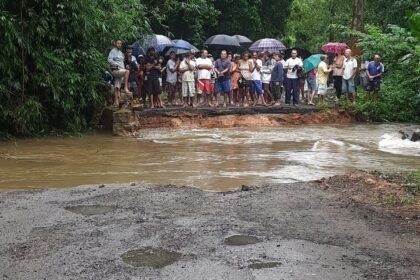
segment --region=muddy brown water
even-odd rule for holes
[[[29,139],[0,143],[0,190],[28,189],[29,188],[68,187],[85,184],[131,183],[170,184],[195,186],[206,190],[221,191],[234,189],[243,185],[254,185],[264,183],[291,182],[312,180],[327,176],[344,173],[355,169],[406,170],[420,169],[420,144],[400,139],[397,132],[401,129],[408,130],[419,129],[419,125],[385,124],[357,124],[336,126],[328,125],[304,126],[294,126],[275,128],[194,129],[164,129],[144,130],[138,139],[114,137],[109,135],[90,135],[81,137]]]

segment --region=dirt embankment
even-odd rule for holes
[[[224,193],[204,192],[190,187],[122,185],[95,185],[66,189],[0,193],[0,265],[3,279],[186,279],[202,280],[214,279],[247,280],[256,279],[367,280],[373,279],[418,280],[420,275],[420,239],[418,229],[419,221],[412,212],[406,217],[387,210],[393,205],[375,204],[372,200],[379,189],[399,189],[365,173],[343,176],[336,176],[316,182],[266,185],[257,187],[242,186],[242,190]],[[414,208],[401,210],[418,211]]]
[[[231,115],[209,116],[204,116],[200,114],[186,112],[178,113],[178,112],[168,116],[149,116],[139,117],[140,128],[157,128],[161,127],[172,128],[222,128],[245,127],[275,127],[289,125],[316,124],[330,123],[347,124],[353,122],[352,116],[348,113],[316,112],[301,114],[297,113],[283,114],[266,114],[244,115]]]

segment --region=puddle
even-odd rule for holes
[[[161,268],[176,262],[181,255],[180,253],[157,248],[145,247],[146,248],[132,250],[125,252],[121,257],[124,262],[135,267],[151,267],[156,269]]]
[[[255,244],[261,241],[257,238],[252,236],[240,235],[235,235],[225,238],[224,242],[226,245],[235,246],[250,245]]]
[[[281,263],[279,262],[267,262],[263,263],[255,263],[248,265],[248,268],[255,269],[266,269],[273,268],[281,266]]]
[[[74,213],[83,215],[88,216],[105,214],[117,208],[113,206],[93,205],[80,205],[78,206],[70,206],[63,208],[66,210]]]

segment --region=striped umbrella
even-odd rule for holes
[[[269,38],[264,38],[266,39],[261,39],[252,44],[249,49],[252,51],[267,52],[277,52],[286,50],[286,48],[283,43],[275,39]]]

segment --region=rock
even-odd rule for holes
[[[245,185],[242,185],[241,187],[241,191],[249,191],[250,189],[250,187]]]
[[[414,132],[413,133],[410,140],[414,142],[420,141],[420,131],[418,130]]]
[[[131,182],[130,185],[131,186],[136,186],[136,183],[135,182]]]
[[[140,128],[140,124],[136,114],[133,111],[129,110],[120,110],[113,113],[113,133],[118,136],[133,136],[137,133]]]
[[[404,140],[409,138],[409,135],[405,132],[402,130],[401,131],[400,129],[399,134],[401,134],[401,138]]]

